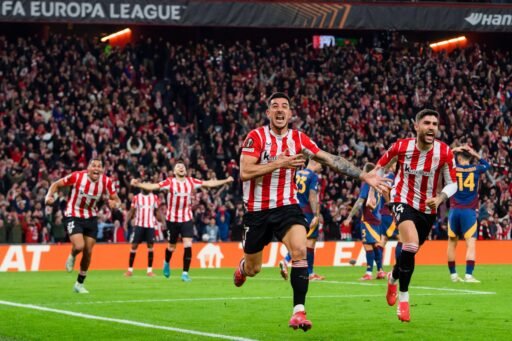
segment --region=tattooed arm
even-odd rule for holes
[[[368,173],[365,172],[341,156],[333,155],[320,149],[318,153],[311,156],[314,160],[334,170],[339,173],[350,176],[350,177],[359,179],[367,183],[381,193],[389,188],[392,181],[377,174],[378,166],[372,171]]]
[[[363,174],[363,171],[357,167],[352,163],[341,156],[333,155],[327,152],[320,150],[317,154],[313,156],[314,160],[338,172],[349,176],[354,178],[361,179],[361,175]]]

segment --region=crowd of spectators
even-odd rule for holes
[[[254,127],[265,124],[266,96],[275,91],[283,91],[291,95],[294,114],[292,125],[308,134],[325,150],[345,157],[362,167],[367,161],[376,161],[395,139],[413,135],[412,119],[420,108],[430,107],[441,113],[440,139],[451,144],[468,143],[494,166],[480,183],[480,238],[510,240],[512,215],[512,173],[510,169],[512,157],[512,56],[510,50],[491,49],[477,44],[449,53],[433,53],[426,43],[409,43],[397,32],[377,34],[371,41],[362,40],[354,46],[313,49],[308,41],[299,40],[272,46],[264,40],[222,44],[209,40],[176,45],[157,37],[139,37],[138,42],[123,49],[111,48],[93,38],[53,35],[45,41],[30,37],[0,37],[0,242],[63,242],[68,238],[61,219],[67,193],[61,191],[54,207],[44,207],[43,200],[50,183],[74,170],[84,169],[91,157],[98,155],[103,158],[106,172],[116,183],[124,207],[110,212],[106,205],[101,205],[99,241],[125,241],[131,227],[123,219],[133,194],[129,186],[131,177],[156,182],[169,177],[176,159],[185,159],[189,175],[201,179],[235,177],[233,186],[210,191],[198,191],[194,201],[194,216],[198,240],[241,240],[243,211],[238,163],[240,147],[245,136]],[[358,182],[328,170],[322,174],[321,193],[323,225],[324,239],[357,238],[357,230],[340,226],[360,192]],[[432,239],[445,237],[445,209],[432,235]]]

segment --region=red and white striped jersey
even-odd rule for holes
[[[275,170],[271,173],[243,182],[243,197],[246,208],[249,212],[265,210],[292,204],[298,204],[298,200],[296,195],[295,170],[291,169],[280,168]],[[258,158],[258,164],[266,164],[275,161],[281,154],[288,155],[295,155],[304,151],[309,154],[317,154],[320,150],[316,144],[305,134],[296,130],[289,129],[287,133],[281,136],[274,133],[269,126],[264,126],[251,131],[244,142],[242,150],[242,156],[250,156]]]
[[[134,226],[149,228],[155,228],[157,223],[155,214],[160,204],[159,198],[154,194],[146,194],[140,193],[133,197],[132,202],[132,206],[135,210]]]
[[[64,185],[72,187],[71,192],[64,215],[67,217],[74,217],[87,219],[97,216],[97,203],[104,194],[112,195],[116,193],[114,185],[110,178],[103,174],[99,178],[95,183],[88,178],[87,170],[73,172],[64,178]]]
[[[180,181],[176,178],[169,178],[159,183],[160,189],[169,191],[167,198],[168,209],[167,210],[166,220],[172,222],[186,222],[192,220],[193,216],[191,208],[192,196],[196,190],[202,186],[203,182],[204,181],[190,177],[185,177],[183,181]]]
[[[440,141],[435,140],[432,148],[428,151],[422,151],[417,148],[415,138],[397,140],[386,153],[381,158],[378,162],[378,166],[386,166],[393,158],[397,157],[397,166],[398,168],[391,194],[391,202],[398,203],[404,203],[423,213],[430,214],[435,214],[436,212],[430,209],[426,204],[426,199],[437,195],[437,190],[441,175],[442,175],[445,185],[450,184],[456,181],[456,172],[454,156],[448,145]]]

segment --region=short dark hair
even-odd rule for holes
[[[267,106],[270,107],[271,103],[272,100],[275,99],[279,98],[283,98],[287,100],[289,105],[291,105],[291,102],[289,96],[282,92],[275,92],[268,97],[267,102]]]
[[[100,162],[102,167],[104,166],[103,160],[101,158],[97,156],[98,157],[92,157],[89,161],[88,165],[91,165],[93,161],[98,161]]]
[[[184,159],[180,159],[182,158],[178,159],[177,159],[175,163],[175,165],[180,164],[180,163],[184,165],[185,165],[185,163]]]
[[[461,157],[465,160],[471,160],[472,156],[471,154],[466,151],[462,151],[455,154],[458,154],[456,155]]]
[[[438,120],[439,118],[439,114],[437,111],[430,109],[424,109],[419,112],[418,112],[416,116],[415,121],[418,122],[427,116],[435,116]]]

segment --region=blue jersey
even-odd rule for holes
[[[478,206],[478,184],[480,175],[490,169],[490,165],[485,160],[481,159],[478,165],[462,165],[456,164],[456,171],[458,190],[450,199],[450,208],[467,208],[476,209]]]
[[[384,200],[381,195],[374,191],[373,192],[376,197],[376,205],[373,209],[366,205],[370,191],[370,187],[367,183],[363,183],[359,197],[360,198],[364,199],[363,216],[362,220],[374,226],[379,226],[381,223],[381,209],[384,203]]]
[[[297,195],[299,202],[300,207],[305,214],[311,213],[312,214],[317,213],[312,211],[309,201],[309,195],[311,190],[318,192],[318,175],[311,170],[307,168],[297,171],[295,177],[297,189]]]

